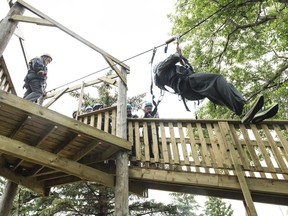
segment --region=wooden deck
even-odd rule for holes
[[[50,187],[81,180],[94,181],[112,188],[115,184],[114,175],[100,170],[108,166],[104,162],[108,160],[112,160],[117,152],[124,149],[128,150],[132,147],[129,142],[80,122],[22,99],[4,91],[0,91],[0,139],[1,165],[0,174],[12,181],[23,185],[35,191],[40,194],[46,194]]]

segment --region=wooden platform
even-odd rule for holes
[[[1,161],[0,175],[12,181],[25,186],[40,194],[47,194],[51,187],[76,181],[82,180],[93,181],[111,187],[115,186],[114,174],[106,169],[107,161],[112,160],[117,152],[124,149],[129,150],[131,146],[129,142],[63,115],[22,99],[4,91],[0,91],[0,143]]]

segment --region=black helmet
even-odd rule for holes
[[[103,106],[103,105],[99,103],[95,103],[97,104],[94,104],[93,109],[93,111],[98,110],[104,107]]]
[[[146,102],[144,106],[145,107],[153,107],[153,104],[150,102]]]

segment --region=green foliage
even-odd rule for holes
[[[208,216],[231,216],[233,215],[233,211],[230,204],[227,206],[225,202],[222,201],[222,199],[214,197],[208,197],[208,200],[205,202],[204,213],[203,215]]]
[[[183,54],[188,57],[196,72],[211,72],[221,74],[237,88],[248,99],[255,97],[260,92],[265,93],[265,101],[281,103],[278,118],[283,118],[287,112],[286,99],[285,92],[287,92],[287,82],[288,78],[287,74],[288,44],[287,36],[288,22],[288,5],[277,1],[267,0],[268,1],[222,0],[218,1],[198,0],[180,0],[176,2],[174,13],[168,16],[173,24],[172,35],[180,35],[188,30],[193,29],[181,38],[180,46],[182,46]],[[216,110],[209,102],[197,115],[201,118],[229,118],[234,117],[228,109],[218,106]]]
[[[178,215],[177,208],[178,207],[173,204],[164,204],[160,202],[155,202],[155,200],[148,200],[134,196],[131,195],[130,198],[131,203],[129,206],[129,214],[132,215],[139,216],[143,215],[147,215],[156,216],[154,215],[163,216],[176,216]]]
[[[172,197],[173,201],[173,202],[177,207],[178,216],[179,215],[191,216],[195,216],[197,215],[197,211],[200,206],[199,205],[195,199],[195,196],[191,194],[181,193],[171,193],[170,196]]]

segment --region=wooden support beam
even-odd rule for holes
[[[8,169],[1,166],[0,171],[0,175],[17,184],[20,184],[30,189],[36,193],[43,196],[45,195],[45,186],[43,183],[39,183],[36,179],[37,178],[25,177],[18,175]],[[2,142],[0,140],[0,142],[2,146]]]
[[[30,146],[19,141],[8,138],[4,136],[0,135],[0,152],[20,158],[24,160],[39,164],[75,176],[85,180],[98,182],[100,184],[110,187],[114,187],[114,176],[107,174],[103,172],[84,165],[68,159],[61,157],[49,152]]]
[[[54,99],[52,99],[47,103],[43,106],[46,108],[50,107],[57,99],[58,99],[65,93],[67,93],[65,92],[69,89],[67,88],[66,88],[62,90],[57,93],[53,98]]]
[[[17,21],[30,23],[34,23],[38,25],[51,26],[55,26],[54,24],[44,19],[40,19],[38,18],[25,16],[17,15],[12,15],[10,19],[14,21]]]
[[[118,75],[121,80],[126,87],[127,87],[127,83],[126,76],[123,76],[122,72],[118,69],[117,65],[115,65],[113,61],[110,59],[106,57],[104,57],[107,62],[110,66]]]
[[[153,185],[163,184],[168,191],[182,192],[186,191],[180,191],[178,187],[195,187],[200,188],[199,195],[204,195],[210,191],[218,191],[218,193],[214,193],[215,196],[219,195],[220,197],[234,199],[243,199],[243,195],[236,197],[231,196],[229,192],[233,193],[236,192],[242,195],[240,185],[237,176],[233,175],[213,174],[207,173],[187,172],[169,171],[157,169],[142,168],[135,168],[131,167],[133,168],[129,168],[129,181],[137,181],[149,185],[149,184]],[[257,194],[261,196],[261,194],[270,194],[273,198],[273,194],[280,197],[288,197],[288,192],[287,181],[271,179],[251,178],[247,178],[247,184],[252,192],[252,194]],[[271,203],[271,201],[266,200],[262,199],[261,202],[266,202]],[[146,187],[149,189],[157,189],[157,187]],[[225,193],[220,191],[226,191]]]
[[[85,83],[85,87],[91,86],[103,82],[102,79],[103,79],[106,77],[101,77],[91,81]],[[82,88],[82,83],[71,87],[68,87],[68,90],[67,88],[66,93],[68,93]],[[53,90],[51,92],[47,92],[49,93],[45,96],[45,99],[53,97],[63,90],[61,90],[56,92],[52,92]],[[115,73],[114,75],[111,75],[106,78],[110,78],[108,79],[114,79],[118,77]]]
[[[12,7],[9,12],[7,16],[0,22],[0,57],[2,56],[4,51],[12,36],[17,26],[18,22],[16,21],[11,21],[10,18],[14,15],[22,15],[24,12],[24,7],[23,7],[19,4],[16,2]]]
[[[115,212],[117,216],[125,216],[129,215],[129,207],[128,202],[129,192],[128,181],[129,177],[128,172],[128,151],[118,151],[118,153],[116,156],[116,175],[115,198]],[[126,83],[124,83],[122,79],[119,78],[118,94],[117,107],[117,119],[116,136],[120,137],[127,140],[127,92]],[[122,66],[121,71],[124,80],[126,80],[127,74],[126,70]]]
[[[130,71],[129,66],[128,66],[114,57],[103,50],[96,46],[79,35],[75,33],[61,24],[51,18],[35,8],[28,4],[22,0],[17,0],[18,4],[19,3],[28,10],[42,18],[50,22],[63,31],[69,35],[73,37],[89,47],[103,55],[104,58],[107,58],[112,60],[112,61]]]
[[[1,198],[1,202],[2,202],[0,206],[0,215],[3,216],[9,216],[10,214],[10,212],[13,206],[13,202],[14,198],[16,195],[18,187],[18,184],[15,183],[10,181],[7,181],[5,185],[5,188],[2,194]]]
[[[106,83],[109,84],[116,86],[117,86],[117,81],[114,79],[112,79],[108,77],[101,77],[97,79],[101,80]]]
[[[54,131],[59,127],[55,126],[51,126],[51,127],[47,129],[48,130],[44,132],[46,133],[42,135],[40,139],[39,137],[39,140],[36,141],[35,145],[32,145],[36,147],[40,146],[43,141]],[[25,160],[19,160],[15,165],[14,170],[13,168],[14,172],[24,161]]]
[[[248,186],[242,169],[240,164],[237,159],[237,153],[235,149],[237,149],[235,139],[234,141],[233,135],[231,131],[227,122],[219,122],[219,126],[221,131],[224,142],[227,148],[227,151],[229,151],[234,167],[240,186],[243,193],[245,202],[247,206],[246,209],[247,209],[247,213],[252,216],[257,216],[256,208],[255,208],[250,191]]]

